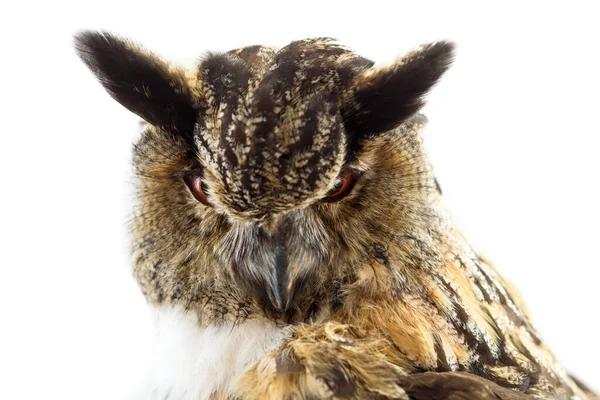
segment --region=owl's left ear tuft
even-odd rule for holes
[[[193,131],[196,114],[189,88],[182,73],[154,55],[128,41],[106,32],[82,31],[75,36],[75,49],[82,60],[92,71],[111,96],[129,110],[154,125],[171,129],[187,134]]]
[[[449,67],[453,61],[454,43],[442,41],[424,45],[400,58],[391,65],[384,67],[367,69],[357,76],[344,97],[342,107],[347,132],[356,139],[390,130],[415,114],[424,104],[424,97]]]

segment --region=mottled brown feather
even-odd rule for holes
[[[326,38],[297,41],[281,48],[256,46],[205,56],[194,70],[184,71],[119,38],[107,34],[87,33],[78,36],[78,51],[115,99],[150,122],[133,148],[137,184],[137,208],[131,224],[134,275],[152,305],[173,307],[193,317],[201,327],[241,323],[249,319],[268,320],[289,329],[290,337],[246,372],[235,394],[215,391],[211,398],[268,399],[458,399],[593,398],[593,393],[569,376],[540,337],[518,292],[468,244],[443,206],[442,195],[423,148],[421,130],[427,121],[417,113],[425,95],[451,63],[453,46],[445,42],[423,46],[386,67],[373,67],[373,63]],[[353,173],[357,181],[347,196],[336,202],[321,201],[346,173]],[[208,205],[198,202],[184,181],[190,174],[201,178],[207,191]]]

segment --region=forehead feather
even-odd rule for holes
[[[223,187],[232,207],[252,213],[254,207],[286,208],[291,204],[299,205],[315,192],[324,190],[339,171],[344,155],[344,136],[337,104],[341,92],[357,73],[371,66],[371,62],[336,44],[330,39],[311,39],[292,43],[277,51],[259,46],[233,51],[226,54],[211,55],[200,64],[199,81],[207,103],[207,114],[200,116],[195,132],[201,160]]]

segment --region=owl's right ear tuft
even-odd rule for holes
[[[153,125],[191,134],[197,115],[189,88],[182,73],[154,55],[143,50],[132,43],[105,32],[84,31],[75,35],[74,39],[76,52],[83,61],[88,66],[111,96],[129,110]]]
[[[416,114],[425,103],[424,97],[446,71],[453,61],[454,47],[453,43],[442,41],[425,45],[405,55],[389,66],[367,69],[357,76],[344,97],[342,108],[346,129],[350,134],[353,141],[358,142],[364,137],[384,132],[392,129]]]

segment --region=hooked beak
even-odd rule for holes
[[[289,216],[284,217],[270,224],[252,224],[240,223],[235,225],[217,248],[220,252],[216,255],[228,265],[237,288],[244,297],[253,299],[259,307],[274,318],[291,318],[303,309],[311,301],[313,291],[317,289],[311,286],[310,277],[326,257],[325,239],[321,236],[314,234],[307,237],[301,234],[302,230],[294,229],[300,224]]]
[[[277,311],[285,312],[289,305],[289,275],[287,251],[285,244],[281,237],[276,239],[274,250],[274,267],[270,269],[271,292],[270,299]]]

